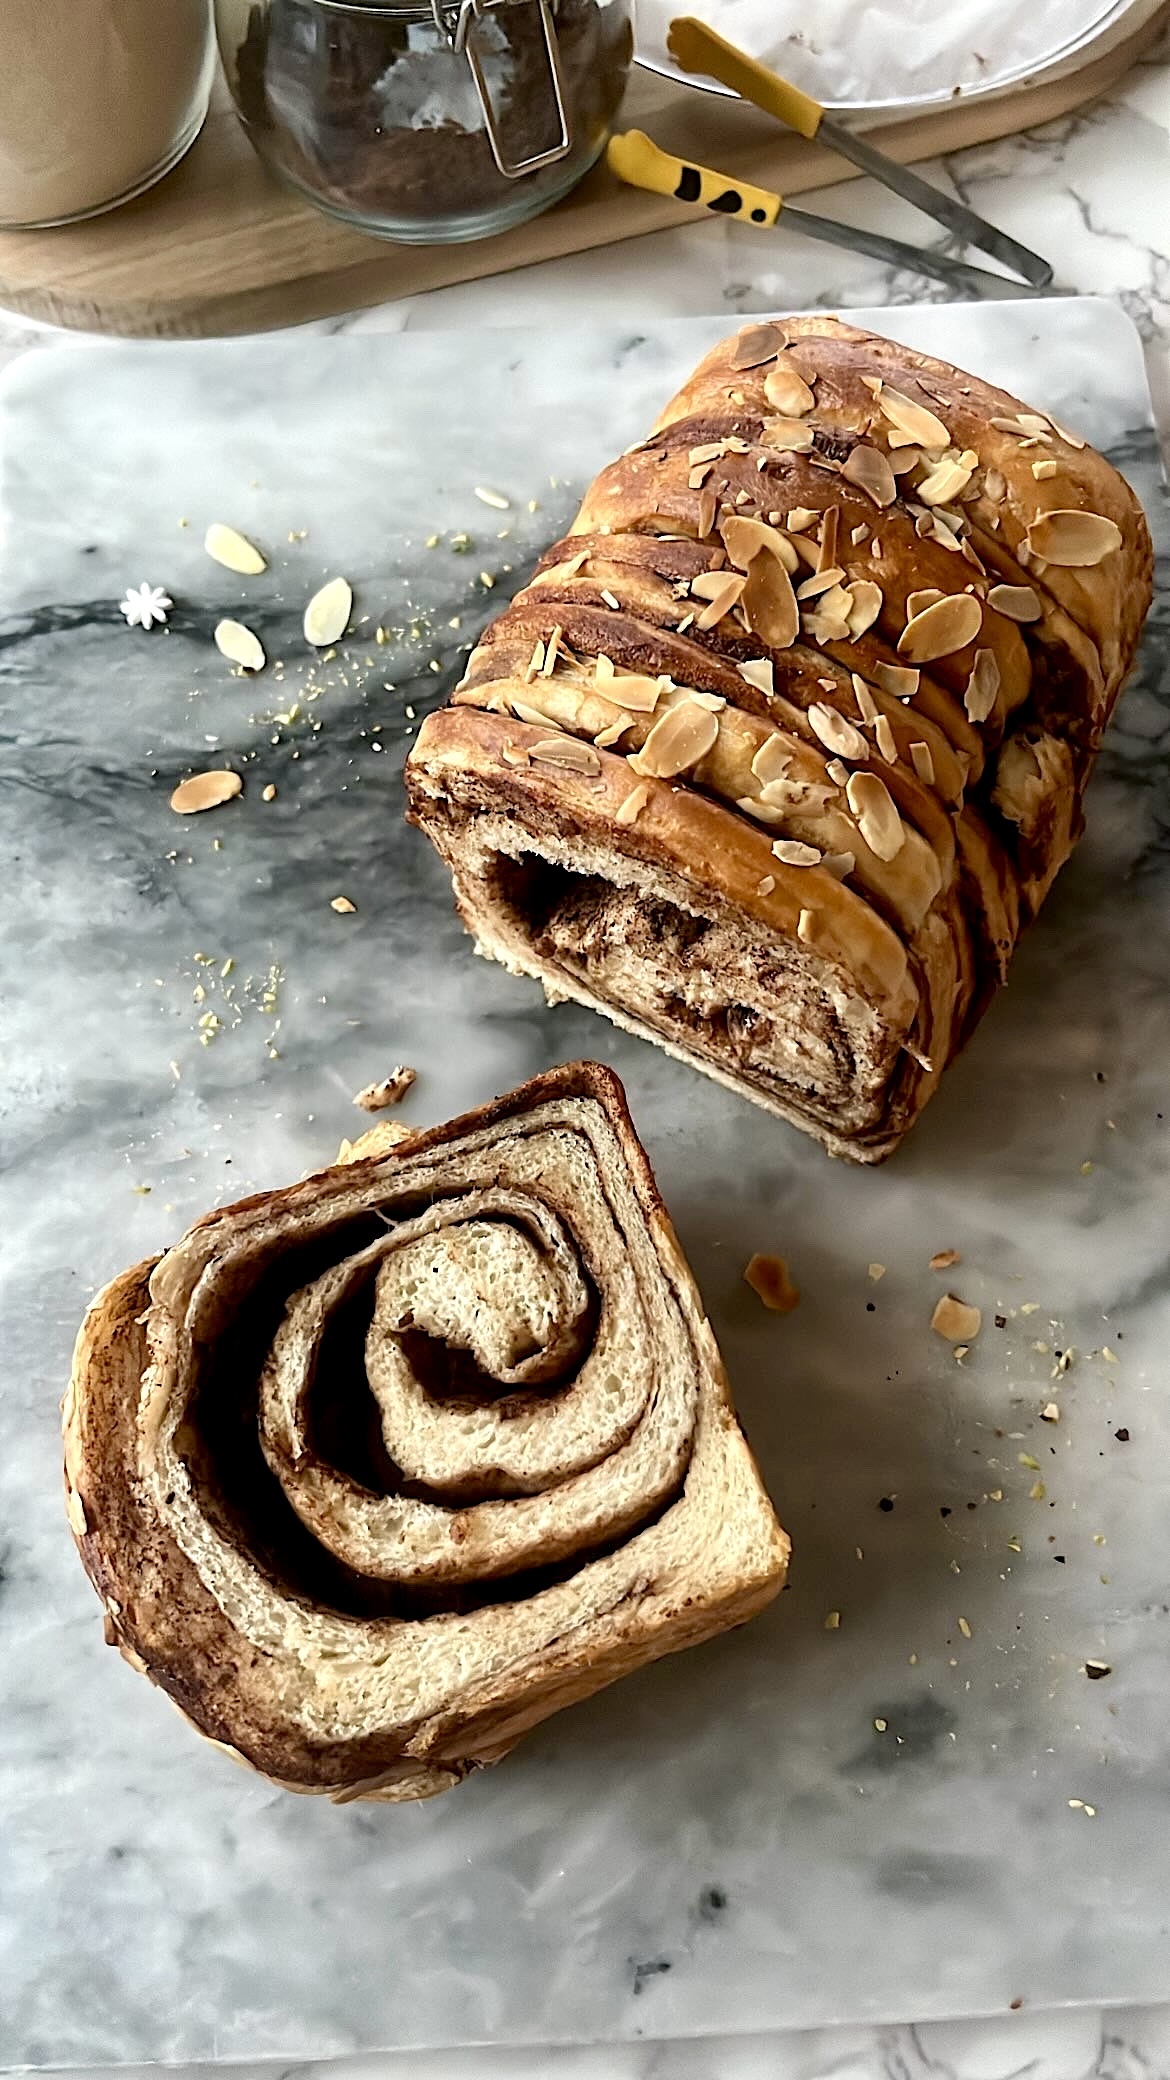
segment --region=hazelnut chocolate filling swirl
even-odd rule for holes
[[[1034,914],[1081,830],[1081,801],[1102,732],[1133,656],[1151,592],[1152,551],[1143,513],[1124,479],[1076,435],[985,382],[829,317],[752,324],[708,354],[648,437],[595,479],[566,538],[549,549],[531,582],[483,636],[451,705],[426,721],[406,767],[411,813],[450,866],[459,910],[482,951],[662,1045],[859,1161],[879,1161],[897,1146],[1004,977],[1021,925]]]
[[[81,1330],[65,1412],[68,1507],[84,1563],[107,1608],[107,1637],[166,1691],[202,1732],[284,1785],[343,1798],[428,1796],[505,1753],[530,1725],[637,1665],[746,1619],[781,1587],[788,1550],[737,1424],[714,1340],[612,1072],[587,1064],[552,1071],[481,1111],[431,1131],[374,1128],[334,1169],[206,1217],[160,1259],[133,1268],[98,1295]]]

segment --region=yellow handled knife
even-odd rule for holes
[[[1050,287],[1054,269],[1045,259],[893,159],[830,115],[812,98],[695,18],[681,17],[672,20],[667,40],[668,51],[684,73],[712,77],[803,137],[820,139],[871,177],[939,222],[963,242],[991,255],[1037,289]]]
[[[867,255],[887,264],[926,274],[960,290],[999,297],[1025,293],[1025,285],[946,256],[786,205],[779,194],[664,151],[639,129],[612,136],[606,153],[609,170],[626,184],[764,227],[775,225],[783,210],[785,223],[807,237]]]

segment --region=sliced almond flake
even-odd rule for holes
[[[897,762],[898,754],[891,723],[886,715],[878,715],[874,725],[874,736],[878,751],[885,762],[892,765]]]
[[[924,588],[919,590],[912,591],[907,595],[906,614],[908,620],[914,618],[935,602],[947,596],[941,588]]]
[[[254,672],[262,670],[266,662],[266,655],[262,644],[253,631],[245,625],[232,619],[224,619],[217,623],[214,632],[214,641],[220,653],[239,667]]]
[[[615,812],[615,821],[619,826],[628,827],[634,824],[649,798],[651,790],[646,782],[642,781],[626,796]]]
[[[871,556],[876,561],[881,561],[883,553],[881,542],[879,538],[875,536],[872,541],[871,546]]]
[[[775,877],[770,874],[763,876],[757,885],[757,894],[762,897],[766,897],[772,894],[776,885]]]
[[[741,603],[748,629],[772,649],[788,648],[799,633],[799,611],[788,571],[772,556],[765,553],[752,558],[743,586]]]
[[[620,673],[613,676],[605,685],[604,697],[635,713],[653,713],[665,689],[658,678],[653,679],[645,675]]]
[[[998,584],[990,589],[987,595],[987,604],[1000,614],[1017,623],[1030,623],[1041,619],[1043,608],[1038,595],[1033,587]]]
[[[699,540],[707,540],[713,528],[718,510],[718,499],[715,491],[709,485],[701,491],[698,503],[697,523],[697,532]]]
[[[542,676],[550,677],[554,674],[562,644],[562,626],[557,624],[546,639],[546,651],[544,663],[542,667]]]
[[[353,594],[348,581],[342,576],[329,581],[315,593],[306,606],[303,618],[303,630],[306,642],[317,648],[326,648],[340,640],[348,627],[353,605]]]
[[[843,882],[856,869],[856,855],[848,850],[838,852],[824,853],[821,863],[822,867],[836,879]]]
[[[1021,427],[1018,417],[1010,417],[1002,415],[992,415],[988,422],[993,429],[1018,436],[1027,429]]]
[[[538,707],[513,696],[509,704],[515,718],[531,725],[547,728],[552,719]]]
[[[961,1256],[959,1250],[948,1248],[935,1253],[931,1257],[929,1261],[929,1268],[936,1272],[951,1268],[961,1262]]]
[[[763,788],[761,798],[769,807],[788,812],[800,810],[819,814],[834,791],[830,788],[806,781],[782,779],[769,781]]]
[[[212,523],[205,532],[204,545],[206,553],[223,567],[242,575],[258,575],[267,569],[266,559],[254,545],[235,529],[222,523]]]
[[[530,754],[527,747],[511,740],[506,740],[502,746],[500,755],[503,762],[510,766],[516,766],[527,765],[530,761]]]
[[[773,359],[787,347],[787,338],[781,327],[770,322],[746,326],[738,335],[730,356],[730,366],[738,372],[751,369]]]
[[[875,399],[880,398],[884,386],[881,378],[868,375],[861,375],[861,382],[871,393]]]
[[[685,692],[686,698],[693,703],[714,713],[724,710],[727,705],[727,698],[705,690],[688,688],[679,690]]]
[[[814,393],[793,362],[782,356],[776,358],[765,376],[763,386],[765,398],[774,411],[785,417],[800,418],[812,410],[815,402]]]
[[[1000,668],[994,652],[984,647],[976,651],[974,663],[964,694],[964,705],[968,718],[975,724],[986,720],[994,709],[1001,682]]]
[[[70,1526],[78,1538],[86,1537],[88,1528],[88,1520],[82,1497],[77,1489],[69,1487],[66,1492],[66,1513]]]
[[[759,746],[751,762],[751,773],[762,787],[778,780],[786,778],[792,766],[794,753],[785,745],[784,739],[774,731]]]
[[[972,1342],[979,1333],[982,1319],[981,1309],[963,1302],[950,1293],[939,1298],[932,1313],[930,1326],[939,1336],[953,1344]]]
[[[838,789],[842,789],[846,786],[849,776],[847,769],[838,758],[833,757],[827,763],[825,769],[828,777]]]
[[[774,667],[771,659],[739,661],[737,668],[739,675],[757,690],[770,696],[774,690]]]
[[[330,900],[330,908],[336,913],[346,915],[356,914],[356,905],[346,895],[339,895]]]
[[[676,633],[685,633],[695,621],[695,616],[693,612],[688,612],[676,625]]]
[[[869,751],[865,740],[858,729],[835,709],[826,704],[814,703],[808,708],[807,717],[811,729],[820,742],[833,754],[856,763],[868,761]]]
[[[952,553],[960,553],[962,545],[959,535],[949,526],[941,515],[937,512],[930,515],[930,523],[926,531],[928,537],[945,549]]]
[[[530,683],[542,672],[545,656],[545,647],[542,640],[538,639],[534,645],[533,651],[524,673],[525,683]]]
[[[797,535],[790,538],[799,563],[809,570],[815,572],[819,559],[819,545],[810,535]]]
[[[217,769],[192,776],[178,784],[170,796],[170,807],[176,813],[182,815],[197,814],[221,805],[239,796],[243,790],[243,781],[238,773]]]
[[[602,686],[612,682],[616,675],[616,666],[606,653],[598,653],[594,662],[594,674],[595,684]]]
[[[946,449],[950,444],[950,433],[936,415],[900,391],[885,384],[879,400],[882,413],[893,429],[889,442],[890,447],[913,443],[928,451]]]
[[[532,759],[592,776],[601,772],[601,760],[594,746],[562,733],[534,741],[528,747]]]
[[[801,601],[818,597],[838,586],[846,574],[840,565],[820,570],[796,587],[796,598]]]
[[[1031,472],[1036,481],[1044,481],[1056,475],[1059,465],[1054,459],[1043,459],[1031,463]]]
[[[1039,516],[1028,528],[1027,538],[1032,551],[1054,566],[1078,568],[1094,567],[1121,547],[1123,537],[1115,522],[1103,515],[1075,509],[1054,509]]]
[[[697,617],[696,626],[701,632],[715,627],[739,601],[744,592],[747,581],[744,575],[720,573],[723,585]]]
[[[800,1295],[790,1278],[786,1264],[782,1258],[756,1253],[750,1259],[744,1270],[744,1279],[769,1310],[783,1314],[790,1313],[799,1303]]]
[[[1054,419],[1051,419],[1051,425],[1056,434],[1069,445],[1077,450],[1084,450],[1087,444],[1082,437],[1070,430]]]
[[[590,551],[582,550],[574,555],[564,566],[561,575],[565,580],[578,574],[584,566],[590,559]]]
[[[660,716],[653,725],[641,750],[629,763],[638,771],[650,777],[671,778],[693,767],[712,749],[718,738],[719,724],[716,714],[688,699]]]
[[[981,603],[968,592],[946,596],[935,601],[909,620],[897,643],[898,652],[917,664],[926,663],[961,650],[976,638],[982,625]]]
[[[869,848],[879,859],[888,862],[894,859],[904,846],[906,833],[895,805],[884,782],[873,772],[854,772],[850,777],[846,791],[848,806],[856,820],[861,836]]]
[[[804,631],[811,642],[821,645],[847,641],[849,634],[847,621],[844,615],[823,611],[808,616],[802,624]],[[826,602],[834,596],[826,595]]]
[[[778,839],[772,843],[772,852],[782,864],[799,868],[805,868],[819,865],[822,855],[817,847],[792,839]]]
[[[798,913],[797,938],[806,944],[813,945],[818,935],[818,913],[812,908],[802,908]]]
[[[621,611],[621,602],[609,588],[601,588],[600,597],[606,607],[615,612]]]
[[[706,463],[690,469],[688,476],[688,488],[695,490],[701,489],[710,473],[711,463]]]
[[[969,537],[965,535],[959,545],[961,556],[981,575],[986,576],[986,568],[978,554],[975,550]]]
[[[751,452],[751,445],[741,437],[736,435],[726,436],[725,445],[727,451],[734,454],[746,455]]]
[[[720,459],[726,453],[726,443],[720,440],[694,446],[688,450],[688,463],[692,466]]]
[[[780,452],[810,452],[813,446],[812,431],[802,419],[789,417],[777,417],[764,420],[761,432],[762,444]]]
[[[864,633],[876,622],[885,599],[882,590],[875,582],[865,579],[857,579],[852,581],[848,588],[852,604],[848,616],[849,633],[855,639]]]
[[[918,669],[879,662],[872,667],[873,678],[883,690],[899,700],[907,700],[913,697],[919,689],[921,674]]]
[[[1029,568],[1033,561],[1033,552],[1026,538],[1018,543],[1016,553],[1018,561],[1023,569]]]
[[[926,505],[947,505],[966,489],[979,462],[978,452],[969,448],[951,456],[944,456],[915,488],[917,498]]]
[[[496,510],[505,511],[510,510],[510,500],[502,494],[490,488],[476,485],[473,489],[473,495],[484,505]]]
[[[594,734],[593,743],[600,749],[606,749],[617,743],[626,730],[633,725],[634,717],[632,713],[620,711],[608,725]]]
[[[864,443],[854,447],[842,466],[841,476],[864,493],[880,508],[890,505],[897,496],[897,485],[889,459],[876,448]]]
[[[927,786],[933,785],[935,780],[935,771],[933,757],[929,746],[924,742],[917,741],[910,744],[909,753],[914,770],[920,781]]]
[[[889,466],[896,479],[908,474],[926,461],[923,449],[915,446],[907,446],[895,450],[889,457]]]
[[[874,722],[880,711],[871,691],[863,677],[858,673],[852,673],[851,680],[853,691],[862,720],[867,723]]]
[[[821,518],[820,509],[794,508],[785,515],[785,526],[789,534],[802,534],[815,525]]]
[[[1033,411],[1021,411],[1017,416],[1017,423],[1025,434],[1035,437],[1048,433],[1050,429],[1050,422],[1046,415]]]
[[[776,826],[784,823],[786,811],[777,805],[766,802],[761,794],[759,798],[748,796],[737,798],[736,807],[756,820],[770,826]]]
[[[822,676],[817,678],[816,684],[823,690],[832,694],[836,694],[840,681],[832,676]]]
[[[753,556],[762,552],[772,554],[790,574],[799,566],[798,553],[790,540],[775,527],[759,519],[733,514],[723,518],[719,531],[729,559],[740,570],[745,573]]]
[[[820,531],[817,570],[823,572],[837,565],[841,517],[841,506],[833,505],[826,510]]]

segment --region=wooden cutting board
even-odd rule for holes
[[[599,166],[563,204],[515,231],[473,244],[415,248],[378,241],[319,214],[273,180],[256,157],[235,118],[221,81],[204,132],[182,165],[153,191],[106,217],[49,232],[0,233],[0,306],[55,325],[141,338],[203,337],[293,324],[508,270],[652,231],[704,212],[622,187]],[[832,153],[785,134],[751,108],[637,70],[622,113],[622,126],[645,126],[666,147],[725,167],[732,173],[795,195],[857,173]],[[1170,17],[1170,6],[1162,5],[1137,28],[1070,75],[882,126],[882,148],[903,163],[948,153],[1055,119],[1110,90]]]

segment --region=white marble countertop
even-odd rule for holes
[[[1155,2008],[1023,2013],[982,2021],[539,2052],[457,2052],[343,2061],[345,2080],[694,2080],[969,2080],[1002,2080],[1025,2073],[1035,2080],[1155,2080],[1170,2075],[1170,2005]],[[1053,260],[1062,287],[1115,297],[1140,327],[1164,438],[1170,422],[1170,36],[1107,101],[1047,128],[957,156],[928,170]],[[585,307],[595,319],[624,319],[726,310],[729,317],[770,308],[859,306],[945,300],[946,290],[791,237],[763,237],[735,224],[712,221],[489,281],[459,286],[315,328],[348,332],[574,320]],[[924,221],[863,181],[817,195],[816,208],[921,241]],[[0,315],[0,362],[61,337]]]

